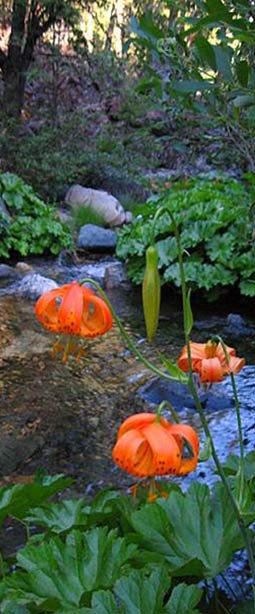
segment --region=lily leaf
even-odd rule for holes
[[[176,364],[172,362],[166,357],[161,353],[160,354],[160,358],[163,365],[165,366],[172,378],[182,383],[188,383],[188,377]]]

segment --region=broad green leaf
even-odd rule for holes
[[[241,60],[243,61],[238,62],[235,67],[237,75],[239,82],[242,87],[247,87],[248,83],[250,70],[248,62],[245,60]]]
[[[226,49],[216,44],[214,48],[216,61],[218,71],[227,82],[230,83],[233,81],[233,78],[231,66],[231,53],[229,49]]]
[[[228,16],[228,14],[231,18],[231,14],[228,11],[226,4],[225,4],[220,0],[205,0],[205,6],[209,13],[220,13],[220,15],[225,14],[223,15]]]
[[[0,521],[1,523],[6,516],[13,516],[17,518],[23,518],[31,508],[36,507],[41,503],[46,500],[54,494],[62,490],[71,484],[72,480],[61,475],[57,475],[52,477],[48,476],[42,478],[42,480],[27,484],[19,484],[12,486],[5,486],[0,489]]]
[[[244,475],[247,480],[251,480],[255,478],[255,452],[251,450],[244,458]],[[223,464],[223,468],[226,475],[236,475],[239,469],[240,463],[240,457],[236,455],[229,455],[226,460]]]
[[[176,586],[173,590],[171,595],[163,611],[167,614],[198,614],[200,610],[193,609],[198,605],[203,593],[203,590],[195,585],[186,585],[185,583],[181,583]]]
[[[243,107],[247,107],[255,105],[255,95],[253,94],[242,94],[244,95],[240,95],[235,98],[234,97],[233,103],[234,107],[243,108]]]
[[[192,93],[196,93],[202,91],[213,90],[214,86],[213,82],[203,79],[199,80],[189,79],[184,79],[180,81],[171,81],[170,88],[174,92],[186,94]]]
[[[186,493],[173,492],[167,500],[160,499],[152,506],[146,506],[141,510],[134,512],[132,519],[134,527],[144,547],[162,554],[169,565],[170,572],[174,575],[191,575],[202,577],[212,578],[223,571],[231,562],[234,552],[241,548],[243,544],[239,529],[229,500],[221,483],[214,485],[212,494],[207,486],[194,482]]]
[[[255,280],[249,279],[248,280],[244,279],[239,283],[239,287],[241,292],[244,296],[248,296],[253,297],[255,296]]]
[[[0,595],[4,593],[4,604],[15,596],[17,603],[27,604],[34,603],[40,606],[50,600],[54,602],[56,610],[61,607],[85,605],[92,591],[110,588],[121,574],[122,569],[135,554],[137,550],[136,545],[128,545],[124,538],[118,537],[116,531],[109,531],[105,528],[96,528],[84,533],[77,530],[69,533],[64,543],[58,536],[37,546],[28,545],[17,553],[17,562],[20,570],[0,583]]]
[[[91,614],[122,614],[120,610],[117,606],[113,594],[109,591],[105,591],[101,590],[103,591],[98,591],[93,594],[92,599],[92,606],[90,610]]]
[[[217,70],[217,66],[215,56],[214,49],[213,47],[206,38],[200,35],[201,36],[196,36],[194,41],[196,48],[198,51],[200,59],[204,64],[208,64],[215,72]]]
[[[123,577],[118,580],[114,586],[114,590],[124,609],[124,614],[163,614],[164,610],[163,605],[163,598],[170,586],[171,580],[163,566],[150,573],[150,576],[146,576],[142,571],[134,571],[127,577]]]
[[[53,532],[58,533],[66,532],[72,528],[83,525],[83,528],[87,526],[88,516],[91,508],[85,504],[84,500],[80,499],[74,499],[72,500],[64,500],[59,503],[53,503],[36,508],[25,517],[26,521],[46,528]]]
[[[9,604],[2,610],[2,614],[29,614],[29,611],[25,606],[21,605],[13,604]]]

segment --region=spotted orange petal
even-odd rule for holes
[[[120,468],[125,470],[128,473],[137,477],[145,477],[152,474],[153,466],[153,455],[149,445],[143,435],[139,431],[135,430],[129,430],[120,437],[114,447],[112,453],[112,457],[114,461]]]
[[[112,328],[112,315],[110,310],[104,300],[97,296],[87,288],[82,287],[83,301],[83,309],[81,322],[80,335],[83,337],[92,337],[103,334]]]
[[[73,335],[79,335],[80,333],[83,307],[83,295],[81,286],[76,282],[74,281],[67,287],[58,311],[59,332],[66,334]]]
[[[59,322],[58,317],[59,307],[62,301],[66,291],[66,286],[62,286],[61,288],[57,288],[43,294],[38,300],[35,306],[35,312],[37,316],[39,321],[49,330],[55,332],[59,332]]]
[[[152,471],[149,475],[158,475],[177,474],[181,461],[181,454],[180,447],[173,436],[159,423],[155,422],[143,428],[142,433],[146,439],[151,449],[153,456],[153,464]]]

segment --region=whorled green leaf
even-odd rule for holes
[[[188,383],[188,377],[176,364],[171,361],[161,353],[160,354],[160,358],[162,363],[166,368],[172,378],[182,383]]]

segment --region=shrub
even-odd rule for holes
[[[12,252],[17,252],[23,256],[27,256],[33,254],[41,254],[48,251],[54,254],[58,254],[63,248],[70,247],[72,241],[69,229],[60,221],[57,213],[54,208],[46,204],[36,196],[31,186],[23,182],[21,178],[11,173],[5,173],[0,176],[0,194],[7,206],[11,217],[0,211],[0,232],[1,236],[0,255],[5,258],[9,258]]]
[[[251,176],[249,177],[251,185],[249,190],[242,182],[223,176],[211,179],[201,176],[195,179],[180,180],[161,190],[157,196],[150,198],[146,205],[137,207],[137,216],[132,225],[126,226],[118,232],[117,255],[127,262],[127,271],[130,278],[136,285],[142,282],[145,263],[145,250],[153,239],[151,219],[159,205],[163,205],[173,213],[179,226],[184,257],[185,274],[189,285],[195,289],[201,289],[209,293],[212,289],[215,298],[222,286],[238,285],[241,294],[255,297],[255,249],[253,237],[253,223],[252,202],[253,196]],[[162,283],[171,282],[177,287],[181,286],[176,243],[169,216],[166,214],[156,222],[154,238],[159,252],[159,267],[162,272]]]

